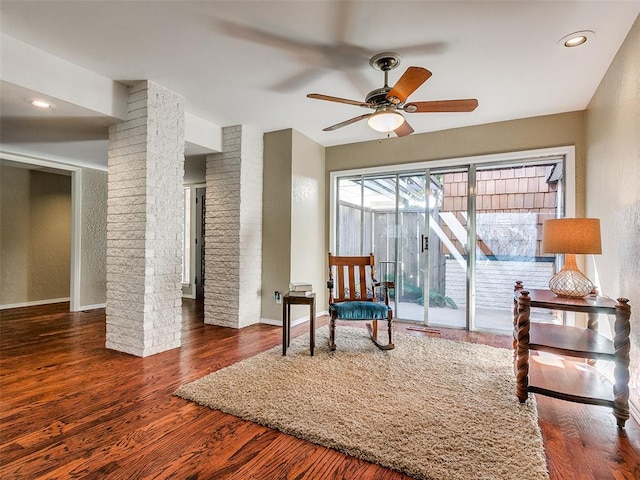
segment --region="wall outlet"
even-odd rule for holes
[[[281,304],[282,300],[282,297],[280,292],[279,291],[275,291],[274,294],[275,301],[277,304]]]

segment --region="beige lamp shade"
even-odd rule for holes
[[[542,252],[547,253],[597,254],[601,254],[600,220],[595,218],[563,218],[543,221]]]

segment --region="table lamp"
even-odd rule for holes
[[[575,254],[601,254],[600,220],[593,218],[562,218],[543,221],[542,245],[541,250],[545,253],[554,253],[565,254],[565,262],[560,272],[556,273],[549,281],[549,289],[559,297],[581,298],[589,294],[593,288],[593,284],[577,267]]]

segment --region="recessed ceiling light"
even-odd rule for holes
[[[564,42],[564,46],[569,47],[573,47],[578,46],[586,42],[587,38],[584,36],[580,35],[580,36],[573,37]]]
[[[31,101],[31,105],[38,108],[46,109],[51,108],[51,104],[45,101],[36,99]]]
[[[55,104],[51,102],[38,98],[26,98],[28,99],[24,99],[33,106],[39,109],[50,109],[55,108]]]
[[[558,44],[567,48],[576,47],[582,45],[588,41],[591,37],[595,35],[593,31],[587,30],[572,33],[566,36],[559,40]]]

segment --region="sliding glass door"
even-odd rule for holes
[[[397,255],[395,259],[396,305],[396,316],[401,319],[419,322],[424,322],[427,293],[428,252],[425,245],[427,241],[425,232],[427,209],[427,198],[426,173],[422,172],[398,175],[397,210]]]
[[[541,252],[542,221],[559,216],[562,210],[562,161],[555,160],[526,164],[488,166],[477,169],[475,207],[476,229],[475,242],[476,256],[474,268],[475,286],[475,324],[478,329],[507,330],[512,328],[513,289],[515,280],[523,280],[527,288],[548,289],[548,281],[554,272],[554,255]],[[553,322],[558,321],[549,310],[532,309],[532,321]]]
[[[514,163],[454,166],[413,171],[345,176],[337,178],[337,201],[335,229],[337,255],[365,255],[373,251],[376,258],[377,279],[394,281],[396,286],[392,298],[395,316],[399,319],[433,326],[503,331],[512,329],[513,288],[515,280],[523,280],[528,288],[544,288],[554,269],[554,256],[540,252],[542,221],[561,215],[563,208],[563,159],[557,157]],[[558,322],[548,311],[536,311],[534,321]]]
[[[467,249],[468,239],[467,218],[468,200],[467,202],[468,180],[467,166],[456,170],[430,171],[430,183],[428,229],[429,256],[428,289],[429,306],[425,322],[431,326],[466,327],[467,321],[466,309],[467,303]]]
[[[388,174],[338,178],[337,238],[337,255],[364,255],[373,252],[376,259],[376,277],[381,280],[394,281],[396,285],[392,298],[396,318],[424,322],[425,275],[427,271],[427,259],[420,247],[421,238],[425,238],[426,202],[426,174],[422,172],[409,174]]]

